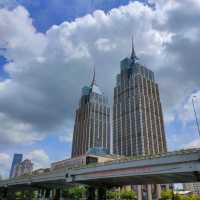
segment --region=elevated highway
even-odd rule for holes
[[[153,156],[147,156],[131,158],[127,158],[122,160],[118,160],[110,162],[94,165],[87,166],[74,169],[68,172],[66,180],[68,182],[74,182],[86,184],[91,185],[100,185],[117,186],[130,184],[134,185],[147,184],[153,184],[176,183],[193,182],[200,181],[200,149],[189,149],[191,150],[186,150],[171,152],[165,154]]]
[[[59,170],[49,172],[37,175],[28,175],[6,180],[0,181],[0,187],[38,186],[42,187],[47,185],[58,186],[70,185],[75,183],[79,183],[84,184],[95,186],[115,186],[131,184],[133,185],[146,184],[176,183],[191,182],[200,181],[200,149],[190,149],[186,150],[183,150],[171,152],[159,155],[151,156],[132,157],[114,161],[103,163],[94,164],[82,166],[78,168],[66,169],[68,168],[63,168]]]

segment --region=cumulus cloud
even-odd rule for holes
[[[188,148],[200,148],[200,139],[197,139],[192,141],[184,147],[187,149]]]
[[[60,135],[59,138],[60,142],[62,142],[71,143],[73,138],[73,132],[63,135]]]
[[[5,153],[0,153],[0,176],[2,176],[4,178],[8,176],[11,165],[11,159],[9,155]]]
[[[200,89],[199,91],[192,93],[190,97],[189,97],[185,103],[184,102],[182,113],[181,111],[179,117],[185,126],[187,124],[192,122],[194,122],[192,123],[196,122],[195,112],[196,112],[197,120],[200,124],[200,117],[199,119],[200,115],[199,117],[200,111]],[[194,108],[193,106],[194,103]],[[193,99],[193,103],[192,101]],[[196,123],[195,124],[196,126]]]
[[[7,132],[3,142],[8,141],[12,142],[12,134],[22,132],[19,137],[22,141],[26,132],[28,140],[35,141],[40,133],[42,139],[46,134],[66,129],[68,122],[73,120],[75,110],[78,105],[81,87],[90,81],[89,73],[91,69],[91,65],[95,64],[97,73],[97,83],[109,98],[111,103],[116,75],[119,71],[119,61],[130,54],[131,34],[134,33],[135,46],[140,62],[155,71],[157,80],[160,86],[161,96],[167,121],[171,123],[175,119],[177,112],[181,112],[181,107],[186,97],[191,95],[193,91],[198,89],[200,84],[199,73],[200,60],[198,54],[200,45],[198,38],[200,32],[199,23],[199,3],[195,1],[184,0],[183,2],[167,1],[153,1],[155,8],[136,2],[129,3],[128,5],[113,9],[107,13],[99,10],[70,22],[65,22],[59,25],[52,26],[46,33],[39,33],[32,24],[32,20],[24,6],[19,6],[12,10],[0,9],[0,39],[1,53],[9,62],[3,67],[9,78],[0,81],[0,117],[7,120],[11,131]],[[1,138],[5,131],[6,125],[0,129]],[[65,138],[62,132],[61,139]]]
[[[101,38],[99,39],[95,42],[96,46],[99,51],[105,51],[106,52],[111,51],[116,48],[116,44],[115,43],[111,43],[109,39],[105,38]]]
[[[49,167],[50,165],[50,160],[48,154],[42,149],[36,149],[32,151],[27,154],[26,158],[31,159],[31,161],[32,161],[34,165],[34,169],[45,168]]]

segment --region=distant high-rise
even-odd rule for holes
[[[91,84],[82,88],[82,95],[80,100],[79,107],[76,111],[76,117],[75,121],[73,137],[72,152],[72,157],[80,156],[85,154],[90,148],[102,149],[106,150],[108,154],[110,151],[110,109],[107,98],[103,94],[95,82],[95,71],[94,76]]]
[[[166,142],[164,129],[162,109],[161,106],[158,86],[154,79],[154,73],[150,70],[144,66],[137,62],[137,58],[132,43],[132,50],[131,57],[123,59],[120,64],[121,70],[120,74],[117,75],[117,83],[114,92],[113,119],[113,148],[114,154],[124,155],[128,156],[143,155],[148,155],[162,153],[167,151]]]
[[[10,177],[9,175],[10,178],[14,177],[15,171],[16,166],[21,163],[23,158],[23,154],[14,154],[13,160],[12,163],[10,173]]]
[[[132,50],[131,57],[123,59],[120,64],[121,70],[120,74],[117,75],[117,82],[114,91],[113,118],[113,150],[114,154],[129,156],[145,155],[149,155],[163,153],[167,151],[165,134],[163,121],[163,117],[158,86],[154,79],[154,73],[139,63],[134,50],[133,41],[132,42]],[[146,185],[137,187],[138,193],[138,200],[145,198],[143,192],[147,193],[148,200],[152,200],[152,196],[156,195],[158,200],[160,197],[161,189],[160,185]]]
[[[31,160],[27,159],[24,160],[24,161],[16,165],[15,170],[14,178],[15,177],[22,176],[22,175],[31,173],[33,169],[33,164]]]

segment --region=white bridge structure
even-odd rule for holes
[[[200,149],[190,149],[186,150],[182,150],[178,151],[170,152],[163,154],[151,156],[129,157],[123,159],[111,161],[103,163],[97,163],[78,167],[70,169],[62,168],[58,170],[55,170],[37,175],[33,175],[31,174],[18,177],[11,179],[0,181],[0,187],[23,186],[29,186],[56,185],[68,185],[76,183],[91,185],[115,186],[126,185],[152,184],[177,183],[191,182],[200,181]]]
[[[118,160],[111,161],[103,163],[96,163],[78,167],[69,169],[67,168],[62,168],[58,170],[54,170],[37,175],[31,174],[6,180],[0,181],[0,189],[4,188],[7,190],[15,188],[21,188],[25,187],[34,188],[59,188],[66,187],[73,184],[86,184],[86,185],[99,188],[106,187],[129,185],[158,184],[193,182],[200,181],[200,149],[189,149],[171,152],[158,155],[151,156],[129,157]]]

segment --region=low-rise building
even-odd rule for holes
[[[194,182],[192,183],[184,183],[183,186],[184,190],[189,191],[191,191],[193,194],[200,195],[200,182]]]
[[[92,151],[90,151],[86,154],[82,156],[71,158],[55,162],[51,163],[51,170],[54,170],[59,169],[64,167],[67,168],[71,168],[78,167],[82,165],[86,165],[94,163],[100,163],[112,161],[117,160],[123,157],[121,156],[114,155],[108,154],[93,154],[94,152]]]
[[[41,174],[50,172],[50,168],[42,168],[35,170],[31,173],[34,175],[40,175]]]

